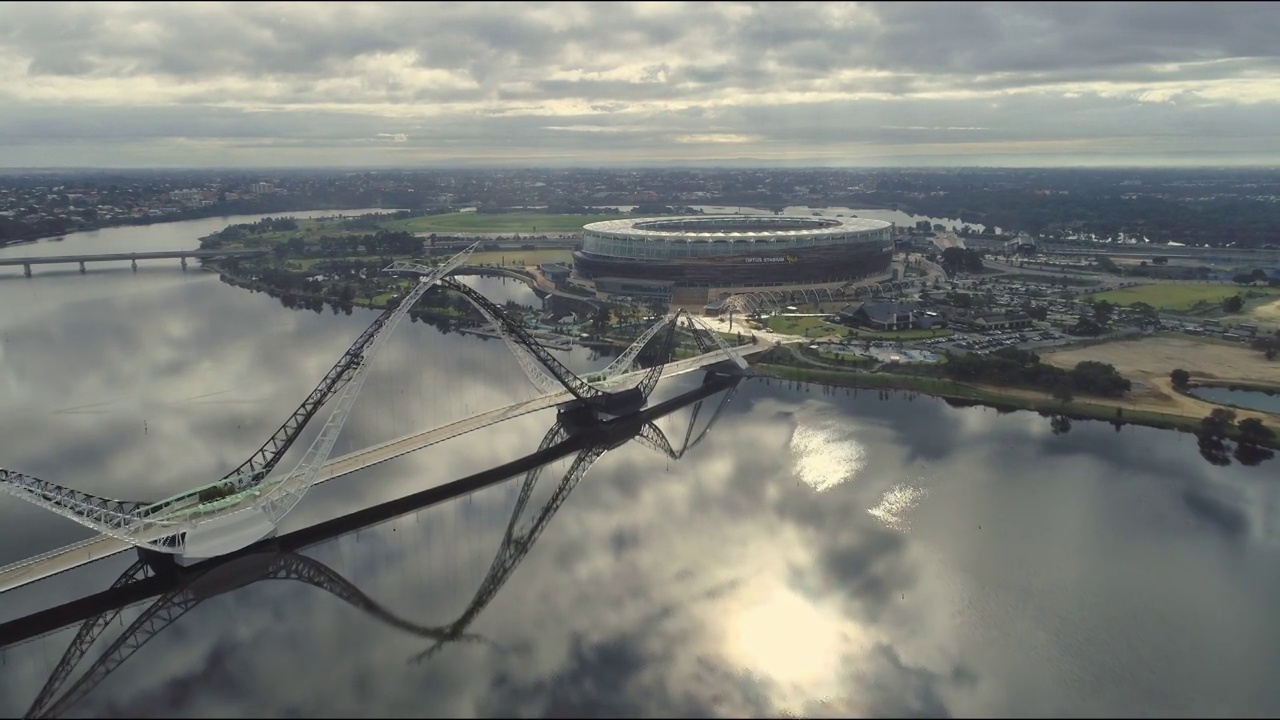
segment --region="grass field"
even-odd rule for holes
[[[561,215],[530,213],[504,213],[492,214],[471,212],[417,217],[404,220],[395,220],[384,223],[384,227],[393,230],[405,230],[416,233],[513,233],[532,234],[577,232],[587,223],[630,217],[626,215]]]
[[[296,237],[300,237],[309,242],[317,242],[323,235],[337,236],[358,235],[363,233],[342,228],[342,221],[330,219],[300,219],[296,221],[298,226],[297,230],[286,230],[257,233],[233,240],[227,241],[225,247],[231,248],[242,247],[264,247]]]
[[[808,330],[810,334],[820,335],[837,333],[843,330],[842,326],[832,324],[825,321],[822,317],[814,316],[773,316],[766,319],[765,324],[768,329],[777,333],[793,335],[804,335]]]
[[[1112,290],[1089,295],[1096,300],[1105,300],[1120,305],[1128,305],[1139,302],[1145,302],[1160,310],[1179,311],[1190,310],[1200,303],[1218,304],[1226,298],[1238,294],[1246,295],[1251,292],[1267,295],[1280,296],[1280,289],[1270,288],[1244,288],[1232,285],[1189,283],[1159,283]]]

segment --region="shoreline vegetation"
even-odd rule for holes
[[[779,346],[753,362],[755,372],[771,380],[841,388],[915,393],[940,398],[954,406],[986,406],[1001,413],[1029,410],[1048,418],[1055,434],[1069,432],[1071,421],[1098,420],[1119,427],[1129,424],[1196,434],[1205,458],[1219,465],[1231,462],[1222,440],[1237,442],[1236,457],[1241,463],[1256,464],[1280,447],[1274,430],[1280,430],[1280,415],[1226,406],[1181,394],[1194,402],[1159,403],[1130,391],[1130,382],[1107,363],[1084,361],[1069,369],[1042,362],[1032,353],[981,356],[959,355],[933,368],[851,361],[846,367],[815,361],[793,346]],[[202,247],[239,245],[272,248],[273,252],[256,262],[222,261],[204,263],[205,268],[218,273],[223,282],[256,292],[266,292],[289,307],[322,312],[327,304],[333,312],[350,314],[355,306],[384,310],[399,293],[401,282],[377,277],[375,271],[392,261],[447,252],[432,235],[428,253],[425,240],[405,231],[406,218],[390,216],[402,226],[395,229],[371,220],[265,222],[231,227],[200,240]],[[417,306],[410,316],[449,331],[466,329],[470,317],[465,303],[446,298]],[[1280,384],[1237,380],[1217,382],[1210,378],[1196,377],[1197,386],[1279,391]],[[601,338],[590,346],[618,353],[629,340],[600,330]],[[323,267],[329,282],[314,282],[312,271]],[[552,221],[538,228],[558,228]]]
[[[1201,427],[1202,417],[1182,413],[1128,408],[1112,399],[1097,397],[1075,399],[1065,403],[1046,392],[975,385],[942,378],[886,372],[808,368],[759,361],[752,366],[770,378],[853,389],[906,391],[957,402],[950,404],[987,406],[1001,412],[1027,410],[1050,416],[1064,416],[1072,420],[1095,420],[1123,426],[1129,424],[1196,434]],[[1273,449],[1280,449],[1280,441],[1273,439],[1258,443]],[[1234,427],[1226,432],[1229,439],[1239,440],[1239,430]],[[1265,412],[1239,409],[1251,416],[1268,416]],[[1217,386],[1201,383],[1200,387],[1227,387],[1226,383]],[[1277,390],[1276,386],[1257,386]]]

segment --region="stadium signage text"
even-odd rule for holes
[[[764,263],[786,263],[795,261],[795,256],[784,256],[780,257],[745,257],[743,261],[749,264]]]

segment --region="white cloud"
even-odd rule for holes
[[[556,157],[601,164],[674,155],[669,143],[707,145],[708,158],[747,155],[791,159],[840,155],[844,143],[916,145],[906,156],[939,156],[931,145],[975,141],[971,128],[983,129],[978,155],[1018,154],[1017,142],[1032,139],[1106,156],[1089,141],[1129,130],[1127,155],[1164,152],[1150,137],[1181,137],[1180,146],[1202,154],[1226,153],[1266,162],[1280,157],[1280,131],[1256,132],[1256,108],[1273,114],[1280,99],[1280,55],[1267,29],[1280,25],[1280,7],[1270,4],[931,4],[729,3],[507,3],[496,13],[487,5],[458,3],[209,3],[0,5],[0,146],[9,165],[82,163],[87,141],[106,164],[191,163],[180,148],[185,138],[234,148],[253,136],[265,145],[250,162],[289,165],[296,137],[319,137],[304,162],[324,165],[350,157],[371,134],[367,125],[403,124],[425,163]],[[1245,153],[1215,140],[1247,134],[1255,142]],[[231,152],[216,152],[195,164],[241,162]],[[880,133],[906,130],[937,137],[881,138]],[[288,122],[264,122],[264,110],[286,117]]]

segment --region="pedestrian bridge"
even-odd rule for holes
[[[718,334],[699,328],[699,320],[680,311],[661,318],[604,369],[580,378],[526,333],[519,322],[471,288],[447,277],[464,265],[475,245],[435,268],[399,261],[385,270],[420,276],[412,290],[373,321],[280,428],[249,458],[219,480],[158,501],[125,501],[93,495],[16,471],[0,469],[0,490],[87,526],[104,536],[0,569],[0,592],[131,547],[174,555],[191,562],[232,552],[270,535],[313,485],[528,412],[557,406],[578,425],[640,411],[660,378],[701,369],[724,375],[742,374],[747,366],[745,357],[767,348],[760,346],[730,348]],[[330,461],[330,454],[374,358],[417,299],[437,284],[449,287],[472,303],[493,325],[541,395]],[[297,465],[288,472],[274,472],[278,463],[322,407],[335,398],[329,416]],[[683,320],[700,352],[693,358],[673,361],[676,332]],[[650,364],[639,369],[636,362],[648,351]]]

